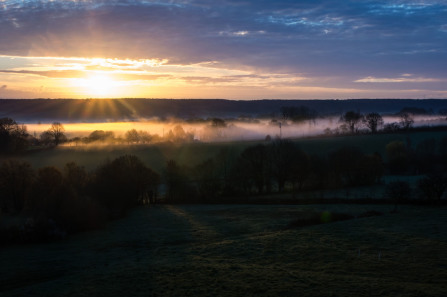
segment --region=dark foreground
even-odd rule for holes
[[[54,243],[0,248],[0,296],[447,296],[447,209],[410,206],[400,208],[398,213],[389,213],[393,206],[344,205],[282,206],[215,205],[209,206],[192,205],[188,206],[157,206],[137,209],[126,218],[109,224],[106,229],[82,234]],[[381,211],[383,215],[291,229],[285,228],[298,214],[310,209],[357,214],[372,210]]]

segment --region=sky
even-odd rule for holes
[[[338,99],[361,98],[447,98],[447,0],[374,1],[344,0],[305,0],[301,1],[233,0],[127,0],[123,1],[107,0],[0,0],[0,98],[207,98],[244,99]]]

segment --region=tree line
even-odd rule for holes
[[[424,139],[415,146],[409,141],[393,141],[387,144],[385,159],[379,153],[365,154],[359,147],[341,147],[323,156],[306,152],[290,140],[278,139],[262,144],[257,144],[246,148],[239,154],[228,149],[222,150],[214,157],[192,167],[183,166],[172,159],[168,161],[163,177],[166,188],[166,201],[178,203],[211,203],[242,200],[246,197],[279,193],[290,193],[294,196],[303,191],[339,189],[362,186],[370,186],[381,184],[383,175],[394,175],[421,176],[416,186],[417,194],[403,195],[408,198],[420,198],[426,201],[439,201],[447,188],[447,136],[438,141],[433,138]],[[392,199],[397,197],[385,193],[385,198]],[[400,187],[391,183],[390,187]],[[404,182],[410,189],[410,184]]]
[[[160,176],[135,156],[125,155],[112,160],[106,160],[92,172],[87,172],[85,168],[73,162],[67,163],[62,170],[52,166],[45,167],[35,170],[29,163],[11,159],[3,162],[0,167],[0,204],[1,212],[13,215],[23,215],[29,218],[21,228],[11,230],[2,236],[0,241],[15,242],[40,241],[64,236],[68,234],[100,227],[108,220],[124,216],[129,209],[139,205],[154,202],[158,194],[158,186],[160,182]]]
[[[266,144],[259,144],[247,147],[239,155],[230,150],[222,150],[213,158],[207,160],[193,167],[182,166],[173,160],[168,161],[164,178],[166,186],[166,201],[171,202],[216,202],[223,201],[227,198],[287,192],[297,193],[303,190],[322,189],[357,186],[366,186],[375,184],[379,182],[385,171],[384,163],[381,156],[377,154],[365,154],[357,147],[345,147],[334,151],[327,156],[321,156],[308,154],[292,141],[284,139],[275,139]]]
[[[366,154],[358,147],[342,147],[322,156],[306,152],[291,140],[277,139],[247,147],[238,153],[230,149],[223,149],[213,157],[191,167],[185,166],[173,160],[168,160],[162,174],[155,172],[135,156],[125,155],[112,160],[106,160],[90,173],[84,167],[72,162],[66,164],[61,170],[52,166],[35,169],[27,162],[10,159],[0,164],[0,212],[15,215],[21,214],[29,218],[26,224],[1,236],[3,241],[34,241],[53,238],[102,226],[107,220],[124,216],[128,210],[139,205],[158,202],[173,203],[245,203],[248,197],[286,193],[294,197],[302,191],[342,189],[360,186],[370,186],[382,183],[382,177],[386,174],[422,176],[417,183],[417,194],[426,201],[439,201],[447,189],[447,137],[438,140],[429,137],[415,145],[409,141],[392,141],[386,147],[386,162],[379,153]],[[385,197],[400,202],[414,195],[408,182],[390,182],[386,187]]]
[[[412,128],[414,122],[413,113],[408,112],[408,108],[404,108],[396,115],[399,117],[399,121],[385,124],[382,116],[378,112],[373,112],[365,114],[355,111],[349,111],[345,113],[341,116],[339,120],[342,124],[337,130],[336,133],[347,134],[354,134],[362,132],[362,128],[367,128],[365,129],[373,134],[375,134],[380,131],[386,133],[392,133],[400,131],[407,131]],[[331,134],[332,132],[330,129],[326,131],[326,134]]]

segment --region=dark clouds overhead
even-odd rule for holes
[[[332,85],[342,84],[346,87],[357,86],[363,82],[354,82],[366,77],[393,78],[406,74],[433,79],[424,83],[435,84],[440,88],[440,80],[447,78],[447,1],[337,1],[333,0],[285,1],[254,0],[250,1],[222,0],[207,1],[201,0],[143,1],[38,1],[0,1],[0,55],[35,56],[94,57],[144,59],[167,59],[174,64],[187,64],[212,61],[221,67],[226,67],[273,73],[288,73],[316,78],[328,78]]]

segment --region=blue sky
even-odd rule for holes
[[[447,1],[234,1],[230,0],[114,1],[4,1],[0,5],[0,98],[69,97],[134,97],[250,99],[275,98],[447,98]]]

